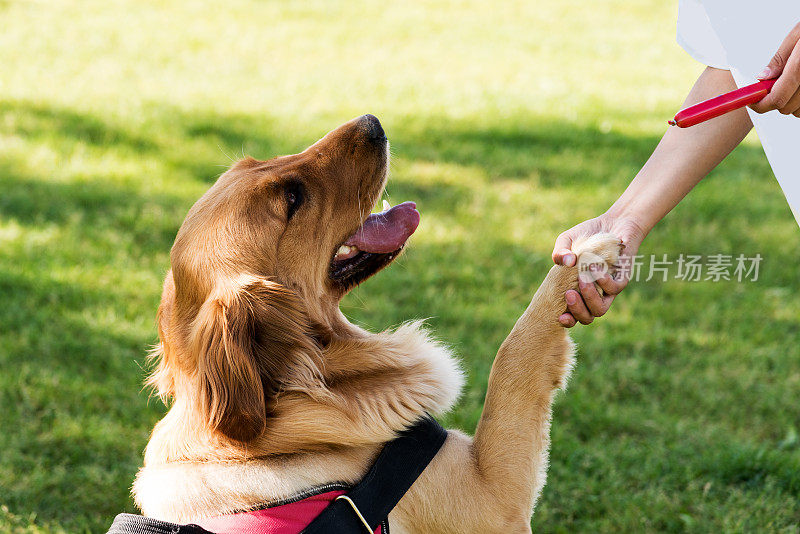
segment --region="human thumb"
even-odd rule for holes
[[[765,80],[772,79],[778,77],[782,73],[785,66],[785,61],[777,52],[770,62],[767,67],[766,66],[756,78],[760,80]]]
[[[572,243],[571,233],[567,231],[558,236],[557,240],[556,240],[552,256],[554,263],[571,267],[575,264],[576,259],[574,253],[570,250]]]
[[[767,66],[757,77],[759,80],[772,79],[781,75],[792,52],[798,41],[800,30],[799,24],[784,40],[776,53]]]

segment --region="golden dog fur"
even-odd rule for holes
[[[171,405],[167,415],[155,427],[133,490],[137,504],[147,516],[181,523],[265,504],[322,483],[359,481],[383,445],[425,412],[442,413],[454,405],[462,384],[462,372],[447,348],[431,339],[420,323],[408,323],[392,331],[372,334],[348,322],[337,305],[348,289],[329,278],[330,261],[338,247],[358,229],[385,186],[388,163],[388,145],[368,141],[363,117],[338,128],[300,154],[261,161],[247,159],[234,164],[191,209],[175,240],[158,315],[160,341],[154,353],[158,366],[149,381]],[[572,344],[556,318],[565,310],[564,291],[577,287],[577,268],[553,267],[496,355],[490,376],[484,410],[474,437],[450,430],[444,447],[390,515],[392,533],[528,532],[533,507],[545,480],[552,400],[556,390],[563,386],[572,364]],[[612,266],[620,245],[614,237],[601,234],[574,245],[579,257],[593,253]],[[294,213],[291,201],[294,190],[302,191],[303,202]]]

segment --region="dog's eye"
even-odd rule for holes
[[[302,204],[304,199],[304,192],[301,184],[296,182],[289,182],[284,189],[284,195],[287,206],[287,220],[292,218],[292,217]]]

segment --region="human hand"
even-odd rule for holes
[[[778,79],[770,93],[760,101],[750,106],[757,114],[778,109],[783,115],[793,115],[800,118],[800,22],[794,28],[784,40],[778,51],[763,72],[759,75],[759,79]]]
[[[559,235],[555,243],[552,259],[557,265],[574,266],[577,259],[571,248],[573,241],[579,237],[607,231],[619,238],[623,245],[620,255],[620,263],[624,265],[631,262],[646,234],[642,226],[630,218],[613,216],[605,214],[579,224]],[[590,324],[595,318],[605,314],[616,296],[628,285],[630,269],[620,269],[618,273],[618,278],[614,279],[607,273],[595,282],[587,282],[579,280],[579,291],[569,290],[564,294],[568,310],[558,318],[560,325],[570,328],[579,322],[583,324]],[[603,290],[603,295],[598,291],[597,285]]]

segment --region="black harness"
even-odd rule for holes
[[[388,515],[424,470],[444,444],[448,433],[431,417],[428,414],[385,446],[364,478],[343,495],[339,496],[303,530],[301,534],[370,534],[381,525],[383,534],[388,534]],[[196,525],[180,525],[132,514],[118,514],[107,534],[214,534]]]

